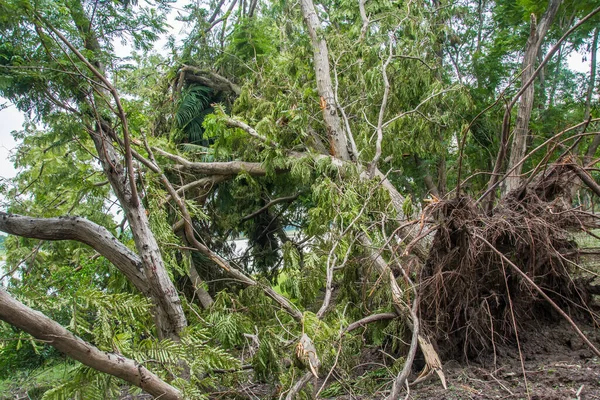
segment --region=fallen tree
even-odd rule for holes
[[[25,50],[17,56],[1,54],[3,77],[14,83],[3,93],[48,124],[48,131],[30,132],[32,159],[19,159],[28,168],[16,182],[9,213],[0,213],[0,230],[22,238],[9,243],[12,273],[8,290],[38,296],[68,293],[73,320],[60,322],[86,337],[87,345],[56,323],[0,293],[7,307],[2,319],[95,369],[123,379],[160,398],[201,397],[214,390],[243,391],[250,370],[256,382],[277,382],[277,395],[293,398],[326,369],[319,393],[349,377],[368,346],[379,346],[387,358],[382,395],[394,400],[409,388],[414,359],[424,358],[421,377],[435,373],[444,389],[447,384],[442,361],[459,356],[471,359],[503,342],[512,343],[530,319],[565,317],[594,352],[597,348],[578,328],[569,311],[587,309],[591,293],[572,276],[580,252],[570,233],[597,226],[592,217],[574,206],[570,196],[575,175],[594,195],[600,195],[594,176],[564,147],[568,140],[587,140],[586,128],[594,119],[564,129],[564,120],[555,122],[532,153],[521,155],[522,141],[506,176],[500,175],[508,145],[511,110],[538,72],[523,74],[523,85],[505,109],[499,144],[488,137],[499,132],[500,118],[486,116],[512,88],[489,90],[502,95],[471,118],[479,93],[466,91],[456,47],[459,39],[447,35],[449,19],[439,3],[376,4],[359,0],[360,21],[351,21],[351,6],[340,5],[341,12],[310,0],[273,6],[263,14],[255,12],[257,2],[219,1],[213,14],[197,8],[198,24],[177,56],[164,60],[139,59],[140,69],[119,66],[109,50],[118,32],[160,33],[161,18],[109,4],[67,1],[58,16],[45,17],[46,8],[0,5],[0,11],[19,17],[1,24],[3,37],[25,37]],[[104,314],[86,305],[73,281],[81,270],[83,280],[105,295],[142,293],[153,305],[154,326],[130,327],[119,319],[144,313],[127,308]],[[530,163],[534,169],[522,186],[494,202],[501,181]],[[462,168],[475,174],[493,170],[488,186],[474,178],[461,181]],[[446,191],[458,161],[457,198],[434,196]],[[105,215],[116,202],[124,219],[117,226]],[[102,355],[97,348],[122,348],[128,357]],[[247,237],[249,246],[241,252],[233,248],[232,239]],[[589,13],[571,26],[560,42],[594,15]],[[108,268],[88,246],[109,261],[126,279]],[[541,36],[528,53],[528,63],[537,56]],[[134,359],[156,370],[136,372]],[[450,66],[456,70],[457,78],[444,77]],[[58,73],[41,80],[36,71]],[[492,13],[479,9],[480,23]],[[549,32],[550,15],[539,32]],[[482,134],[480,123],[495,127]],[[56,272],[67,264],[74,273]],[[50,158],[56,148],[62,163]],[[521,139],[529,127],[518,125]],[[100,29],[97,20],[114,22]],[[452,149],[459,137],[460,152]]]

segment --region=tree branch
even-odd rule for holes
[[[275,148],[279,147],[277,143],[261,135],[253,128],[247,124],[241,121],[232,118],[226,115],[222,120],[227,126],[232,127],[240,128],[246,132],[251,136],[266,144],[271,147]]]
[[[308,371],[295,383],[286,396],[285,400],[293,400],[297,397],[296,396],[302,389],[310,380],[313,376],[312,372]]]
[[[420,107],[421,107],[433,98],[444,94],[457,89],[457,87],[450,87],[450,88],[442,90],[438,92],[432,94],[419,103],[413,110],[406,111],[399,114],[395,116],[383,124],[382,128],[385,128],[397,120],[411,114],[418,112]]]
[[[369,19],[366,13],[365,6],[366,0],[358,0],[359,6],[359,12],[361,17],[362,23],[360,39],[361,41],[365,38],[368,28],[369,23]]]
[[[244,172],[254,176],[264,176],[267,172],[261,163],[240,161],[218,162],[192,162],[180,156],[170,153],[158,148],[154,147],[151,149],[158,154],[178,163],[179,165],[174,166],[175,169],[181,169],[200,174],[209,175],[235,175]]]
[[[302,14],[310,37],[313,53],[314,68],[316,76],[317,89],[319,93],[323,119],[327,128],[331,154],[336,157],[343,160],[350,160],[350,153],[347,144],[346,134],[343,130],[337,110],[337,106],[331,78],[329,62],[329,55],[327,43],[321,32],[322,26],[316,11],[312,0],[301,0],[300,3]]]
[[[0,288],[0,319],[28,333],[37,339],[41,340],[74,359],[92,368],[124,380],[140,388],[158,398],[166,400],[177,400],[184,399],[180,391],[165,382],[142,365],[133,360],[124,357],[120,355],[104,352],[92,345],[75,336],[59,324],[39,312],[28,307],[11,297],[4,289]]]
[[[344,334],[350,332],[361,327],[365,327],[367,324],[378,321],[394,319],[398,317],[398,313],[381,313],[379,314],[373,314],[352,323],[344,330]]]
[[[0,231],[17,236],[53,241],[62,240],[72,240],[87,244],[107,259],[121,271],[138,290],[147,295],[149,289],[140,258],[114,237],[107,229],[88,220],[80,217],[36,218],[0,212]]]
[[[205,29],[205,33],[208,33],[215,26],[221,22],[225,21],[228,18],[237,2],[237,0],[233,0],[228,9],[224,15],[218,19],[210,21],[210,25],[209,27]],[[216,16],[216,10],[214,15]]]
[[[229,91],[239,96],[241,93],[241,88],[237,85],[226,78],[214,72],[187,65],[184,65],[181,71],[190,72],[191,76],[186,74],[186,79],[200,83],[215,90]]]
[[[390,85],[387,73],[387,68],[392,59],[393,53],[392,39],[390,37],[389,49],[389,53],[388,57],[382,66],[382,73],[384,84],[384,92],[380,108],[376,133],[377,131],[376,150],[369,169],[369,174],[371,177],[374,175],[377,164],[381,156],[382,151],[383,131],[383,120],[385,113],[390,89]]]

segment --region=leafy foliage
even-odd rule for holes
[[[183,90],[178,108],[175,116],[178,128],[185,132],[190,143],[194,144],[207,143],[202,141],[204,132],[203,123],[206,116],[214,111],[210,105],[211,99],[211,89],[201,85],[191,85]]]

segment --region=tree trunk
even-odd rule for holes
[[[586,100],[584,120],[589,120],[591,109],[591,102],[595,86],[595,82],[597,66],[597,56],[599,33],[600,28],[597,27],[594,32],[594,37],[591,50],[591,59],[590,76]],[[600,135],[596,134],[594,137],[592,142],[588,148],[584,158],[584,166],[587,166],[592,160],[600,143]]]
[[[142,202],[132,196],[128,177],[121,163],[121,156],[117,154],[105,129],[99,128],[92,136],[105,173],[123,209],[128,220],[137,251],[141,259],[144,270],[150,289],[150,295],[155,307],[155,320],[157,324],[158,335],[160,339],[169,338],[177,341],[181,330],[187,326],[186,320],[177,291],[169,277],[156,240],[150,229],[147,214]]]
[[[316,14],[312,0],[301,0],[301,6],[303,14],[312,42],[318,91],[321,96],[321,100],[325,99],[326,103],[323,112],[333,155],[341,160],[350,160],[345,133],[341,129],[341,123],[335,103],[330,103],[329,98],[333,101],[333,89],[328,61],[329,57],[328,53],[327,42],[320,33],[320,22]],[[370,175],[381,179],[381,185],[388,191],[392,204],[399,214],[403,216],[402,209],[404,198],[382,172],[374,164],[372,174],[362,173],[365,177]],[[441,371],[441,363],[437,354],[430,345],[426,338],[420,336],[419,342],[424,353],[428,367],[438,372],[445,386],[445,380]],[[361,240],[370,257],[384,270],[389,271],[389,267],[378,252],[370,244],[370,240],[363,236]],[[412,251],[422,260],[426,260],[427,252],[421,243],[416,243]],[[390,278],[392,297],[397,300],[399,293],[399,288],[392,274]],[[398,308],[398,313],[409,322],[411,317],[406,309]],[[415,237],[414,232],[409,232],[406,236],[407,241]],[[427,350],[431,347],[431,351]]]
[[[350,160],[350,154],[346,134],[343,128],[338,114],[330,71],[327,43],[322,34],[320,22],[315,10],[312,0],[301,0],[300,2],[305,22],[312,42],[314,66],[316,75],[317,87],[320,98],[320,102],[330,144],[330,154],[342,160]]]
[[[28,307],[11,297],[4,289],[0,288],[0,319],[28,333],[34,337],[54,347],[68,356],[92,368],[124,380],[144,390],[157,398],[168,400],[176,400],[183,399],[182,394],[176,389],[162,380],[137,362],[119,355],[102,351],[90,344],[75,336],[59,324],[39,312]]]
[[[509,170],[516,166],[513,172],[506,178],[503,189],[503,195],[517,188],[521,182],[521,178],[522,164],[516,165],[522,160],[525,155],[527,146],[527,138],[535,94],[534,85],[530,85],[523,93],[520,99],[515,127],[513,133],[513,139],[509,161],[507,168]],[[534,74],[537,55],[544,40],[544,37],[556,15],[562,0],[550,0],[546,11],[537,25],[535,15],[531,15],[531,24],[530,35],[527,41],[522,66],[521,82],[524,86]]]
[[[84,47],[89,53],[85,56],[54,27],[49,24],[47,26],[104,85],[93,83],[96,92],[93,101],[86,98],[79,99],[94,112],[87,116],[96,122],[96,129],[88,128],[88,132],[93,140],[105,174],[127,218],[138,253],[140,257],[149,288],[149,295],[155,307],[154,317],[156,322],[158,337],[162,339],[167,338],[178,341],[180,331],[188,325],[186,320],[177,291],[169,277],[156,240],[150,229],[146,210],[138,198],[130,149],[127,116],[122,108],[117,90],[106,77],[106,71],[99,62],[94,62],[101,52],[98,36],[92,29],[91,21],[86,13],[80,0],[69,0],[68,5],[72,18],[83,40]],[[96,105],[115,100],[117,108],[112,110],[121,122],[125,155],[121,156],[115,149],[112,143],[119,140],[116,133],[108,123],[101,117],[101,112]],[[123,164],[127,166],[126,171]]]

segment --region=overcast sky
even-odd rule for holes
[[[16,130],[21,130],[24,121],[24,117],[14,106],[10,105],[9,107],[0,111],[0,178],[10,178],[16,176],[16,171],[11,161],[11,157],[16,145],[11,133]],[[168,17],[169,24],[174,28],[170,31],[177,36],[181,34],[182,24],[174,20],[178,12],[181,12],[182,5],[188,3],[189,0],[178,0],[175,4],[174,10]],[[582,63],[582,56],[578,54],[573,54],[568,60],[569,67],[573,70],[580,72],[588,73],[589,69],[589,61]],[[118,40],[115,45],[120,56],[127,56],[130,49],[123,47]],[[154,48],[159,50],[164,46],[165,40],[160,40]],[[0,96],[0,105],[8,102]]]

